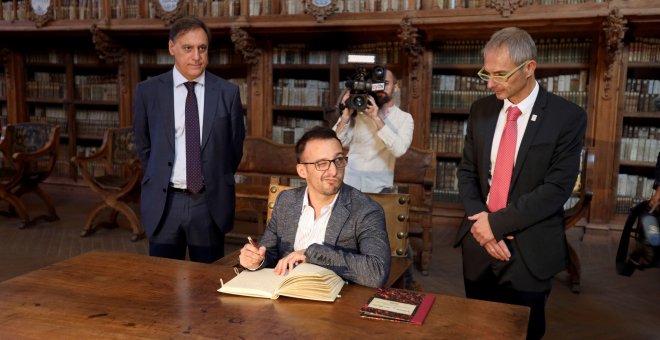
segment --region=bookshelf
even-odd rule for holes
[[[412,114],[415,122],[414,147],[435,148],[439,182],[436,207],[452,210],[433,209],[460,220],[460,204],[455,203],[455,183],[450,180],[460,159],[461,139],[470,103],[476,98],[490,93],[475,75],[481,65],[480,48],[495,30],[509,25],[524,28],[538,41],[540,58],[536,76],[548,89],[583,106],[589,114],[586,145],[594,149],[596,162],[591,184],[594,193],[589,220],[605,224],[614,217],[618,174],[648,175],[648,163],[620,158],[621,145],[628,142],[627,127],[658,127],[658,112],[648,108],[630,109],[629,95],[646,80],[660,80],[657,62],[629,59],[639,44],[657,44],[660,9],[654,0],[519,1],[514,9],[509,1],[387,0],[334,1],[337,11],[306,10],[304,1],[272,0],[190,0],[168,1],[112,0],[51,1],[48,13],[35,17],[29,1],[1,1],[0,12],[0,78],[5,78],[4,95],[0,84],[0,108],[6,111],[7,123],[43,119],[63,124],[61,161],[78,152],[92,152],[100,143],[101,135],[92,129],[104,130],[105,126],[131,126],[133,91],[139,81],[166,71],[172,65],[166,50],[168,25],[179,15],[195,14],[205,19],[213,34],[209,70],[240,85],[249,136],[275,138],[280,125],[287,128],[333,122],[333,108],[344,80],[355,72],[354,66],[342,63],[344,52],[363,50],[388,57],[378,63],[395,70],[401,86],[399,106]],[[305,102],[281,102],[285,84],[299,92],[297,85],[305,85]],[[64,56],[57,62],[31,60],[33,55],[49,55],[53,50]],[[57,90],[40,83],[37,96],[27,92],[45,76],[65,78],[47,81]],[[78,52],[114,57],[75,62]],[[282,48],[301,61],[274,61]],[[63,162],[61,178],[75,178],[75,170]],[[116,98],[91,96],[98,91],[104,94],[115,82]],[[235,29],[243,32],[243,39],[234,40]],[[49,91],[64,91],[55,97]],[[416,43],[409,37],[418,34]],[[310,61],[323,57],[325,62]]]
[[[622,97],[619,110],[620,120],[620,130],[616,201],[616,214],[627,215],[631,207],[642,201],[650,198],[653,193],[652,187],[654,180],[655,165],[660,147],[660,38],[644,37],[636,37],[626,45],[624,56],[625,67],[622,77],[622,83],[626,89],[621,93]]]

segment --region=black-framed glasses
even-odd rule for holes
[[[480,78],[485,81],[488,81],[492,79],[493,81],[501,83],[507,82],[510,77],[523,67],[528,64],[531,60],[527,60],[519,65],[508,73],[504,75],[491,75],[484,72],[484,67],[481,68],[477,73],[479,77]]]
[[[336,168],[339,169],[346,167],[348,161],[348,157],[344,156],[340,156],[332,160],[321,160],[314,162],[301,162],[298,164],[312,164],[314,165],[316,170],[320,171],[324,171],[329,169],[331,163],[334,163]]]

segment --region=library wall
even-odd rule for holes
[[[543,87],[582,106],[590,116],[585,144],[596,151],[595,169],[588,182],[594,193],[590,221],[604,224],[625,213],[628,206],[646,197],[660,138],[660,62],[658,25],[660,21],[660,9],[654,1],[531,0],[519,2],[518,8],[506,7],[507,1],[388,0],[332,1],[325,7],[313,7],[309,1],[269,0],[189,0],[169,1],[107,0],[54,1],[48,8],[36,8],[28,1],[1,1],[0,11],[0,123],[41,121],[62,126],[61,149],[55,176],[72,185],[78,175],[69,162],[70,156],[91,154],[101,144],[104,130],[116,126],[131,126],[133,93],[137,82],[171,69],[172,59],[166,48],[168,24],[181,15],[192,14],[203,17],[213,32],[209,69],[240,86],[248,135],[267,137],[281,143],[293,143],[311,126],[331,124],[336,117],[334,107],[346,81],[357,69],[345,61],[348,52],[374,53],[378,62],[398,74],[401,89],[395,101],[415,119],[413,146],[435,150],[437,170],[433,197],[435,213],[444,221],[457,221],[461,216],[455,173],[461,154],[469,106],[476,99],[491,93],[476,75],[482,64],[480,49],[494,30],[513,25],[527,29],[536,40],[540,56],[536,76]]]

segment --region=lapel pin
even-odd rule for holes
[[[532,121],[536,121],[537,117],[537,115],[533,114],[535,115],[532,115],[531,119]]]

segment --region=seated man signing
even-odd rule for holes
[[[390,250],[383,209],[380,205],[356,189],[343,183],[344,172],[348,159],[344,156],[341,143],[332,129],[318,126],[304,134],[296,144],[297,170],[300,177],[306,180],[306,186],[282,192],[277,198],[271,219],[257,248],[248,243],[240,251],[240,265],[251,270],[274,267],[277,274],[282,275],[299,263],[307,262],[331,269],[345,280],[371,287],[381,287],[387,282],[390,265]]]

